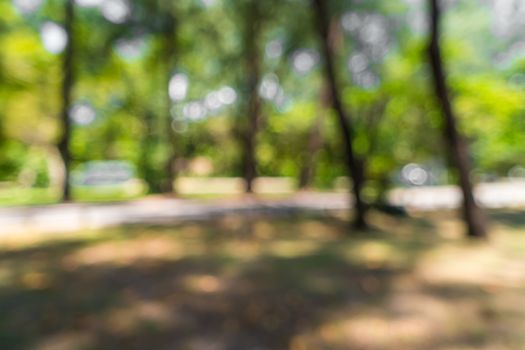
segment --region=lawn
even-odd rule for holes
[[[461,237],[461,226],[451,213],[443,212],[398,219],[374,213],[370,220],[376,224],[369,233],[354,233],[342,216],[291,216],[277,218],[228,216],[220,219],[160,226],[135,226],[63,235],[2,237],[0,243],[0,349],[32,349],[53,350],[100,349],[277,350],[364,349],[521,350],[525,348],[525,217],[519,210],[493,213],[493,235],[489,243],[467,243]]]
[[[244,184],[241,178],[231,178],[181,177],[177,179],[176,185],[178,196],[182,198],[205,199],[213,199],[229,197],[238,197],[244,195]],[[72,186],[72,195],[75,202],[113,202],[131,200],[143,197],[147,194],[147,186],[143,181],[134,179],[124,183],[108,185],[86,186]],[[60,201],[60,190],[56,188],[30,188],[11,185],[0,187],[0,207],[53,204]],[[277,198],[288,197],[296,190],[292,179],[279,177],[275,178],[263,178],[256,179],[255,184],[256,193],[265,198]]]
[[[1,207],[54,204],[60,201],[60,195],[58,190],[50,188],[31,188],[14,187],[10,188],[0,188],[0,206]],[[127,188],[123,186],[100,186],[91,188],[87,187],[73,187],[73,197],[76,202],[110,202],[130,200],[144,196],[145,192],[140,189],[137,190],[132,188],[131,191]]]

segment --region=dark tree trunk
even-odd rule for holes
[[[352,143],[354,139],[354,129],[350,118],[342,103],[340,93],[337,82],[337,74],[335,70],[335,57],[330,32],[330,17],[328,12],[326,0],[313,0],[313,8],[317,21],[317,26],[322,48],[322,54],[324,61],[324,66],[332,107],[336,113],[345,150],[345,161],[348,172],[353,184],[353,190],[355,213],[354,225],[358,228],[366,228],[366,206],[362,198],[362,192],[364,181],[364,174],[361,160],[356,156]]]
[[[245,193],[253,193],[254,189],[254,181],[257,176],[256,141],[258,132],[258,128],[260,111],[260,102],[257,89],[257,84],[254,88],[250,87],[250,95],[248,109],[248,122],[243,139],[244,143],[243,168],[243,174],[245,182]]]
[[[142,124],[141,129],[138,165],[139,174],[147,184],[149,193],[157,194],[162,193],[162,185],[159,177],[159,173],[152,160],[152,156],[155,152],[159,138],[156,126],[157,117],[151,109],[142,105],[137,94],[135,83],[127,72],[123,69],[122,78],[126,86],[128,97],[136,114],[141,120]]]
[[[444,120],[443,127],[443,135],[448,147],[451,158],[458,172],[459,179],[459,183],[463,196],[463,207],[464,217],[467,227],[467,232],[469,237],[486,237],[486,218],[484,212],[477,205],[474,198],[471,180],[469,173],[470,168],[468,147],[458,130],[456,119],[451,103],[446,83],[446,79],[441,54],[439,41],[440,37],[440,20],[441,14],[440,7],[437,0],[429,0],[430,4],[431,36],[428,50],[434,81],[434,86],[436,95],[441,107]]]
[[[67,0],[65,4],[65,12],[64,27],[67,34],[67,44],[64,51],[62,65],[63,77],[61,91],[61,98],[62,102],[60,119],[62,135],[59,141],[58,146],[64,166],[64,179],[62,187],[62,201],[69,201],[73,198],[71,196],[70,173],[71,161],[70,142],[72,125],[70,117],[70,112],[72,100],[72,91],[74,84],[74,60],[75,56],[74,43],[74,0]]]
[[[166,177],[163,186],[163,192],[172,194],[176,193],[176,189],[174,185],[174,181],[177,175],[175,165],[177,157],[177,152],[178,145],[176,136],[172,126],[173,120],[171,113],[172,102],[169,93],[169,82],[173,73],[174,62],[176,50],[176,19],[171,12],[171,8],[164,8],[161,6],[165,13],[164,42],[165,47],[164,48],[165,81],[164,85],[165,111],[165,122],[166,136],[168,144],[168,153],[164,169]]]
[[[309,189],[312,185],[315,175],[317,157],[321,148],[323,144],[322,127],[323,115],[324,111],[319,113],[315,120],[309,135],[309,138],[306,152],[303,157],[303,162],[300,173],[299,180],[299,188],[303,190]]]
[[[247,85],[248,104],[247,107],[247,120],[245,125],[244,134],[242,137],[243,149],[243,162],[242,167],[246,193],[253,193],[254,189],[254,181],[257,176],[257,161],[256,156],[257,138],[260,120],[261,108],[261,101],[258,89],[261,77],[260,54],[259,50],[260,30],[260,24],[258,20],[257,8],[257,4],[254,2],[250,11],[245,28],[245,38],[244,43],[246,51],[245,58],[246,72],[248,80]]]
[[[149,192],[155,194],[162,193],[162,185],[159,180],[159,175],[153,164],[151,157],[154,152],[158,136],[155,131],[155,116],[151,110],[147,110],[143,112],[144,128],[144,134],[142,135],[140,153],[139,162],[142,175],[148,186]]]

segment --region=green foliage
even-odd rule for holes
[[[191,160],[204,157],[212,162],[211,175],[240,176],[240,153],[238,132],[245,120],[248,82],[244,57],[253,44],[261,60],[261,79],[270,78],[277,81],[281,97],[264,99],[257,153],[259,175],[298,177],[310,154],[310,138],[316,127],[322,132],[322,141],[315,155],[316,186],[329,187],[337,177],[344,175],[339,131],[326,104],[314,22],[309,0],[266,1],[242,0],[218,0],[207,5],[199,0],[170,1],[133,0],[132,16],[123,24],[112,23],[103,17],[99,9],[77,7],[74,42],[78,57],[75,69],[77,81],[74,91],[74,105],[81,103],[93,108],[95,119],[85,125],[75,123],[71,145],[74,167],[91,160],[111,159],[128,161],[137,167],[139,176],[146,179],[151,188],[165,177],[165,163],[174,147],[180,174],[192,176]],[[330,9],[337,21],[338,76],[345,105],[355,120],[357,135],[354,146],[359,154],[366,159],[367,176],[372,183],[383,182],[407,163],[444,162],[440,118],[430,87],[423,32],[414,32],[410,14],[422,16],[425,9],[397,1],[331,1]],[[525,63],[515,54],[502,63],[494,58],[513,47],[515,38],[499,39],[493,35],[491,6],[465,0],[448,7],[445,20],[444,54],[455,107],[472,148],[473,159],[478,171],[505,175],[509,168],[523,164],[525,129],[523,118]],[[61,58],[44,50],[40,30],[46,21],[63,22],[63,0],[47,0],[35,12],[23,14],[6,1],[0,3],[0,177],[0,181],[16,181],[27,168],[34,168],[36,174],[35,186],[56,182],[48,172],[50,162],[45,154],[56,149],[60,100]],[[354,55],[365,52],[369,45],[360,32],[341,25],[350,14],[378,20],[385,26],[384,53],[369,60],[367,69],[378,78],[374,84],[364,85],[348,63]],[[183,111],[192,102],[203,104],[207,96],[226,86],[234,87],[238,99],[233,103],[194,120]],[[167,83],[172,73],[186,74],[189,81],[187,97],[173,104],[167,100]],[[314,64],[303,73],[293,66],[299,52],[313,53]],[[166,60],[166,35],[172,35],[176,54]],[[250,42],[250,34],[258,30],[257,42]],[[136,45],[126,52],[122,47],[130,43]],[[277,53],[268,54],[271,42]],[[174,129],[167,127],[173,121]]]

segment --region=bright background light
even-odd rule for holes
[[[49,52],[54,54],[58,54],[62,52],[65,48],[68,41],[68,37],[66,32],[64,28],[55,23],[51,22],[47,22],[42,25],[41,30],[41,36],[43,43],[45,49]]]
[[[41,6],[42,2],[42,0],[13,0],[13,3],[16,9],[23,14],[29,14],[35,12]]]
[[[176,102],[184,100],[186,97],[189,86],[189,79],[185,74],[179,73],[173,76],[170,80],[169,85],[169,95],[172,101]]]
[[[101,4],[100,8],[103,16],[109,21],[116,24],[121,24],[125,22],[130,17],[131,13],[131,6],[128,1],[124,0],[106,0]]]

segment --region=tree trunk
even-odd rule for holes
[[[62,134],[58,146],[64,165],[64,180],[62,188],[62,201],[71,201],[70,168],[71,161],[70,142],[72,125],[70,117],[70,113],[72,98],[72,91],[74,84],[74,60],[75,56],[74,43],[74,0],[67,0],[65,4],[65,14],[64,27],[67,34],[67,44],[63,56],[63,78],[61,92],[62,103],[61,110],[61,128]]]
[[[144,122],[143,127],[143,133],[141,141],[140,154],[139,160],[140,168],[144,180],[148,186],[148,192],[151,194],[159,194],[163,192],[162,176],[163,172],[158,170],[158,165],[152,158],[158,146],[159,137],[155,123],[158,119],[154,112],[149,109],[143,110],[143,118]]]
[[[330,22],[326,0],[313,0],[313,9],[316,15],[318,32],[322,46],[322,54],[324,61],[324,66],[332,107],[336,114],[345,150],[345,161],[349,176],[352,180],[355,212],[354,225],[361,229],[366,227],[366,206],[362,198],[362,192],[364,181],[364,174],[361,160],[356,155],[352,144],[355,132],[350,118],[342,103],[337,82],[337,74],[335,70],[335,61],[330,32]]]
[[[244,42],[246,51],[245,60],[247,78],[248,76],[247,87],[248,99],[246,127],[242,138],[243,144],[243,175],[245,182],[245,193],[253,193],[254,189],[254,181],[257,175],[257,163],[256,154],[257,138],[261,109],[261,101],[258,89],[261,77],[260,54],[259,49],[260,23],[258,23],[256,8],[252,8],[250,15],[246,17],[245,38]],[[258,6],[255,2],[253,6]]]
[[[175,194],[176,190],[174,185],[174,181],[177,175],[176,173],[175,162],[177,158],[177,138],[172,126],[173,120],[171,113],[172,105],[171,99],[169,93],[169,84],[173,71],[176,48],[176,19],[170,11],[173,10],[169,7],[162,7],[165,17],[164,40],[164,61],[165,69],[164,73],[165,77],[164,84],[165,112],[165,120],[166,136],[168,144],[168,153],[164,169],[166,177],[163,186],[163,192]]]
[[[303,162],[302,167],[300,172],[299,183],[299,189],[304,190],[309,189],[312,185],[315,176],[315,172],[317,157],[321,148],[323,144],[322,127],[322,123],[324,115],[324,111],[320,111],[315,121],[310,132],[308,141],[307,150],[303,157]]]
[[[443,127],[443,135],[449,149],[450,156],[458,172],[459,178],[459,183],[463,196],[463,209],[465,222],[467,226],[467,233],[469,237],[485,237],[487,233],[486,230],[486,218],[483,211],[477,205],[475,201],[469,171],[470,171],[468,147],[458,130],[456,118],[451,103],[446,83],[446,79],[441,54],[439,41],[440,37],[440,20],[441,14],[440,7],[437,0],[430,0],[430,6],[431,33],[428,51],[434,82],[435,93],[441,107],[444,120]]]

